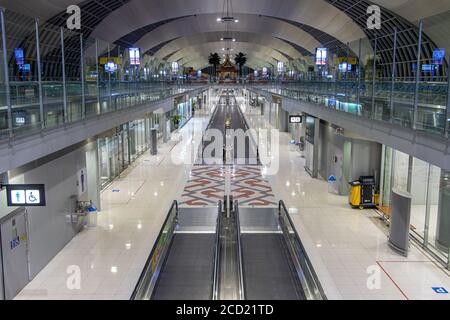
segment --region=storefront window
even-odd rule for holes
[[[149,119],[140,119],[120,126],[118,132],[108,137],[103,137],[98,139],[98,153],[99,161],[100,183],[102,188],[103,188],[120,175],[126,168],[149,148],[149,142],[147,136],[148,128],[150,123]]]

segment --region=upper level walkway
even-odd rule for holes
[[[86,140],[129,121],[135,120],[149,113],[157,110],[170,111],[175,107],[175,98],[186,96],[195,96],[208,89],[206,86],[140,82],[130,82],[88,83],[84,86],[78,82],[69,84],[55,83],[42,83],[43,91],[32,89],[36,84],[32,82],[10,83],[9,99],[5,99],[5,95],[0,93],[0,166],[0,172],[5,172],[18,167]]]
[[[416,86],[415,82],[380,81],[372,82],[344,81],[302,81],[300,82],[288,82],[268,84],[261,87],[269,92],[301,101],[316,103],[327,107],[372,119],[392,123],[404,127],[427,132],[442,136],[449,137],[450,111],[449,86],[448,82],[421,82]]]
[[[414,83],[394,83],[394,90],[386,84],[375,82],[375,91],[372,83],[345,82],[335,81],[324,82],[304,81],[305,82],[271,83],[260,84],[256,83],[248,85],[249,89],[264,97],[272,104],[273,96],[282,98],[282,108],[291,114],[302,112],[324,120],[368,138],[438,166],[446,170],[450,170],[449,109],[448,86],[447,82],[433,83],[420,83],[417,89]]]

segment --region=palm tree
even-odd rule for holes
[[[214,77],[217,77],[217,66],[220,65],[221,61],[220,57],[218,53],[210,53],[208,60],[209,64],[213,66],[214,73]]]
[[[236,64],[239,68],[239,76],[242,77],[242,72],[243,68],[247,62],[247,58],[245,53],[240,52],[235,56],[234,60]]]

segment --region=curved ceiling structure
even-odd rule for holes
[[[299,59],[304,56],[292,46],[285,42],[276,38],[274,38],[268,35],[238,32],[233,35],[237,37],[235,42],[229,41],[223,41],[219,42],[223,48],[227,48],[234,49],[234,51],[239,52],[238,45],[242,43],[251,43],[264,47],[264,51],[273,56],[279,54],[280,52],[290,60],[295,59]],[[180,38],[170,42],[159,50],[154,55],[156,58],[163,59],[170,57],[169,60],[173,60],[173,54],[181,49],[193,46],[196,47],[206,44],[215,43],[224,36],[222,32],[211,32],[209,33],[202,33],[188,37]],[[207,60],[207,56],[203,58],[203,62]]]
[[[285,0],[281,1],[265,0],[259,0],[256,5],[255,0],[241,0],[233,2],[233,8],[236,15],[242,14],[270,16],[282,18],[294,21],[300,21],[305,24],[321,30],[337,38],[346,43],[365,36],[357,24],[345,13],[324,0]],[[214,14],[219,17],[223,9],[223,0],[178,0],[162,1],[132,0],[111,13],[94,29],[93,36],[113,42],[133,31],[159,21],[195,14],[200,15]]]
[[[283,21],[267,17],[252,15],[241,15],[236,15],[239,19],[239,24],[232,26],[230,34],[239,32],[243,32],[267,35],[285,40],[297,44],[309,52],[313,52],[321,44],[309,34]],[[211,32],[219,32],[224,33],[224,25],[216,22],[217,14],[212,14],[201,16],[192,16],[173,21],[158,28],[147,34],[135,44],[145,52],[161,43],[171,40],[178,37],[186,37],[202,33]]]
[[[417,58],[418,20],[450,10],[450,3],[446,0],[433,0],[432,4],[419,0],[354,0],[260,0],[256,3],[252,0],[233,1],[234,16],[239,19],[239,23],[231,23],[230,27],[231,33],[236,40],[236,49],[248,50],[249,58],[255,65],[264,62],[272,64],[274,59],[292,61],[312,54],[317,47],[326,47],[338,56],[348,55],[355,56],[359,54],[356,43],[362,38],[361,61],[372,54],[377,43],[378,63],[384,67],[384,74],[389,75],[392,62],[392,35],[395,29],[399,30],[398,75],[403,76],[410,76],[412,71],[409,64]],[[208,53],[219,48],[220,33],[224,33],[225,25],[216,21],[223,10],[223,0],[33,0],[0,0],[1,6],[27,15],[40,18],[43,25],[41,38],[50,43],[55,37],[55,33],[47,34],[45,30],[65,26],[67,16],[66,7],[75,4],[80,6],[82,11],[82,34],[87,48],[90,36],[107,41],[122,48],[135,46],[152,56],[170,61],[175,57],[181,61],[195,65],[203,65]],[[367,7],[373,4],[382,5],[382,30],[368,30],[366,24],[368,16]],[[430,59],[437,42],[440,46],[450,48],[450,38],[431,39],[425,31],[422,52],[424,59]],[[76,51],[77,41],[67,41],[67,52]],[[91,47],[87,49],[91,55],[95,52]],[[433,34],[440,34],[437,27]],[[54,49],[52,55],[60,54]],[[252,50],[259,50],[252,56]]]
[[[221,41],[217,42],[206,43],[185,48],[172,55],[169,59],[170,62],[175,61],[181,62],[181,64],[187,66],[186,61],[194,62],[192,56],[196,54],[206,59],[203,59],[198,63],[203,64],[207,62],[207,58],[211,52],[216,52],[222,55],[227,53],[228,51],[224,50],[223,44]],[[276,61],[281,61],[286,63],[290,60],[279,52],[274,50],[268,50],[268,47],[267,47],[253,43],[236,43],[233,51],[228,52],[231,54],[242,52],[249,52],[247,57],[251,58],[253,56],[264,57],[268,63],[276,64]]]

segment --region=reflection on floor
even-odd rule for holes
[[[185,141],[172,141],[160,147],[158,156],[145,155],[138,160],[101,194],[102,210],[99,214],[97,227],[85,229],[79,234],[64,248],[60,252],[15,299],[50,300],[94,300],[113,299],[128,300],[132,293],[149,255],[173,200],[178,198],[191,169],[192,165],[175,165],[172,160],[179,154],[171,154],[175,144],[185,144],[186,148],[191,144],[191,140]],[[209,117],[194,118],[182,129],[192,138],[195,130],[205,128]]]
[[[236,167],[232,169],[231,184],[231,193],[234,199],[238,201],[241,207],[277,207],[278,205],[269,182],[262,176],[262,168],[259,166],[245,166],[241,167]]]
[[[224,167],[218,166],[194,166],[190,174],[190,179],[186,185],[179,204],[182,207],[200,207],[204,206],[215,207],[219,201],[223,201],[225,193],[225,176]]]
[[[397,255],[387,246],[387,229],[380,220],[378,214],[371,210],[364,211],[349,209],[347,198],[329,194],[327,183],[310,177],[303,169],[305,160],[289,145],[290,139],[289,134],[282,134],[280,144],[280,170],[276,175],[267,177],[277,198],[284,200],[325,291],[329,299],[450,299],[449,295],[439,293],[438,287],[450,290],[450,277],[444,269],[438,266],[418,248],[412,245],[408,259]],[[16,298],[21,299],[129,299],[162,225],[172,201],[182,194],[185,181],[189,181],[189,174],[193,168],[189,165],[173,165],[170,155],[173,146],[167,145],[160,149],[160,158],[148,156],[143,157],[116,181],[102,195],[103,208],[99,216],[98,227],[86,229],[72,240]],[[254,127],[269,127],[263,117],[249,112],[250,125]],[[66,284],[74,279],[71,275],[80,275],[80,289],[71,290]],[[208,123],[206,119],[193,119],[183,130],[192,131],[196,122]],[[183,141],[187,145],[192,141]],[[249,174],[242,172],[243,177]]]

